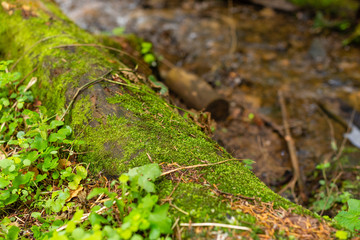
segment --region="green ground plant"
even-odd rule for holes
[[[349,199],[347,202],[348,207],[347,211],[341,211],[336,215],[334,219],[343,227],[350,230],[355,232],[360,233],[360,200],[354,199]]]
[[[334,208],[338,205],[343,205],[353,196],[347,187],[346,182],[339,187],[336,179],[328,179],[328,175],[327,171],[330,171],[331,164],[328,162],[321,164],[317,165],[316,169],[321,171],[322,179],[319,180],[320,187],[317,192],[315,196],[315,200],[312,204],[312,209],[322,215],[326,211],[332,208]]]
[[[159,165],[152,164],[132,169],[127,173],[121,175],[119,179],[112,181],[111,186],[94,188],[85,199],[94,206],[87,209],[85,204],[72,199],[91,179],[86,166],[75,162],[72,149],[72,144],[83,144],[75,138],[72,140],[73,133],[71,127],[66,125],[58,116],[48,116],[46,108],[41,106],[34,107],[34,97],[29,89],[36,79],[32,79],[29,84],[23,86],[23,80],[20,73],[8,71],[8,67],[13,61],[0,61],[0,122],[1,126],[0,135],[0,207],[1,211],[0,220],[0,239],[130,239],[134,240],[145,239],[170,239],[166,235],[172,233],[171,226],[172,222],[168,215],[168,205],[159,205],[154,182],[161,173]],[[31,219],[28,224],[20,225],[15,221],[25,215],[30,215]],[[96,200],[106,198],[100,202]]]
[[[350,237],[358,234],[360,229],[360,200],[354,199],[354,193],[356,193],[360,187],[360,176],[356,176],[356,182],[351,182],[348,180],[338,180],[342,173],[335,170],[342,164],[341,161],[346,161],[346,157],[339,157],[341,158],[336,158],[331,162],[322,163],[317,165],[316,169],[320,172],[321,178],[319,182],[320,187],[315,194],[311,209],[323,216],[324,212],[335,213],[339,212],[334,218],[335,222],[348,231],[342,230],[338,230],[335,236],[339,239],[347,239]],[[344,152],[352,150],[350,149],[345,149]],[[329,176],[335,176],[330,179]],[[333,149],[338,150],[335,146]],[[319,175],[317,171],[315,175]],[[328,215],[323,217],[328,218]]]
[[[154,54],[152,49],[153,47],[151,42],[148,42],[145,41],[141,42],[141,47],[140,51],[143,57],[144,61],[150,65],[150,66],[155,67],[157,64],[155,54]]]
[[[359,1],[353,0],[321,0],[317,1],[307,0],[288,0],[298,6],[316,13],[314,19],[314,28],[322,30],[323,29],[333,29],[333,30],[349,32],[352,34],[342,41],[345,46],[352,43],[358,43],[360,38],[360,25],[357,20],[358,16],[356,16],[359,10],[360,6]]]

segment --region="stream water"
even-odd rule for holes
[[[352,46],[342,46],[341,42],[345,37],[332,32],[322,32],[313,28],[310,18],[306,13],[280,13],[272,9],[241,4],[228,7],[225,1],[165,0],[75,0],[56,0],[65,13],[81,27],[95,33],[108,32],[117,27],[124,27],[127,33],[133,33],[153,43],[156,52],[175,65],[195,74],[204,79],[226,98],[230,104],[230,115],[226,121],[216,123],[214,138],[222,144],[234,157],[251,159],[257,162],[253,165],[255,174],[268,185],[276,190],[290,179],[293,171],[290,158],[285,140],[277,131],[283,132],[282,116],[278,98],[279,89],[284,93],[291,133],[294,139],[302,177],[307,186],[306,192],[309,196],[318,187],[314,169],[320,163],[332,160],[336,154],[334,143],[340,147],[346,127],[335,121],[326,113],[327,109],[346,121],[349,117],[349,109],[359,107],[358,101],[360,82],[360,49]],[[343,167],[359,165],[358,154],[349,154],[349,161]],[[353,175],[347,177],[352,180]]]

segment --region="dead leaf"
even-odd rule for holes
[[[61,159],[60,158],[58,167],[61,169],[67,169],[65,168],[71,166],[71,162],[66,159]]]
[[[71,200],[72,198],[77,197],[79,193],[83,190],[83,187],[81,186],[79,186],[76,190],[72,191],[70,191],[70,196],[67,200],[67,202]]]
[[[27,5],[23,5],[22,8],[22,14],[24,18],[35,17],[39,16],[38,15],[31,7]]]

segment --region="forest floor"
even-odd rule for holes
[[[81,26],[96,33],[110,32],[114,29],[124,28],[126,33],[133,33],[153,43],[154,50],[159,58],[199,77],[205,80],[229,102],[230,108],[229,116],[223,121],[208,123],[198,123],[213,129],[212,136],[236,158],[246,158],[254,161],[253,168],[254,173],[271,188],[286,197],[319,213],[333,217],[350,196],[360,198],[358,173],[359,169],[359,139],[352,134],[349,138],[354,145],[350,144],[344,135],[350,129],[347,123],[351,120],[351,114],[355,113],[352,119],[355,125],[360,125],[357,121],[357,113],[352,109],[359,109],[360,49],[355,46],[343,46],[342,42],[346,36],[320,28],[315,28],[313,19],[309,13],[304,11],[292,12],[280,12],[270,8],[242,4],[229,6],[215,1],[171,1],[140,1],[136,3],[129,1],[109,1],[103,2],[91,1],[84,4],[79,1],[65,1],[57,0],[67,15]],[[181,99],[172,93],[170,97],[172,102],[183,108],[188,108]],[[289,184],[286,191],[280,190],[295,178],[301,185],[295,189]],[[160,63],[160,72],[167,71],[169,64]],[[279,90],[283,96],[283,101],[279,101]],[[123,47],[128,47],[123,37]]]

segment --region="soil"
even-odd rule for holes
[[[226,148],[234,157],[254,160],[253,171],[263,181],[274,190],[278,191],[294,176],[294,172],[284,131],[281,107],[277,96],[280,90],[284,95],[291,135],[294,141],[302,180],[305,184],[304,194],[310,199],[319,187],[319,179],[316,167],[320,163],[336,161],[346,155],[341,146],[353,109],[359,109],[358,98],[360,94],[360,49],[355,46],[343,46],[344,35],[324,30],[315,29],[309,12],[280,12],[270,8],[243,4],[226,5],[225,1],[196,1],[192,0],[180,1],[151,0],[123,1],[109,0],[105,1],[87,0],[56,0],[67,15],[82,27],[96,33],[110,32],[115,28],[124,27],[126,33],[133,33],[153,43],[156,54],[172,64],[205,80],[230,103],[230,113],[226,120],[213,123],[216,129],[213,133],[213,138]],[[348,158],[349,162],[341,165],[347,172],[341,175],[340,180],[354,180],[358,172],[359,160],[353,152]],[[283,195],[306,206],[309,202],[298,199],[299,194],[292,195],[290,191],[285,191]],[[187,107],[175,95],[171,95],[171,99],[181,107]],[[167,71],[168,66],[159,62],[160,72]],[[345,147],[358,151],[349,143]],[[359,191],[352,193],[359,198]]]

